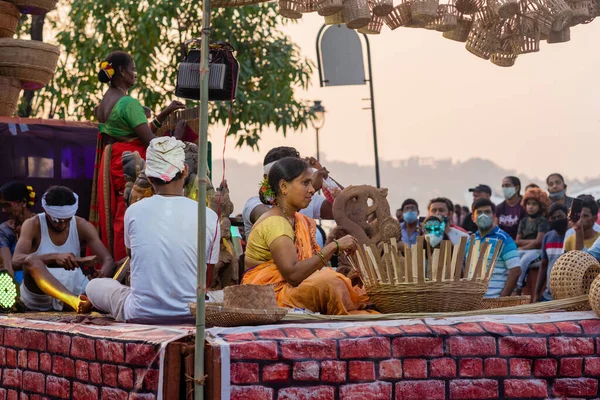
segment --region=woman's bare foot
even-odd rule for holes
[[[83,314],[91,312],[93,305],[85,295],[79,295],[77,299],[76,307],[74,307],[78,314]]]

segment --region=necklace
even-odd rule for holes
[[[278,204],[277,205],[281,210],[284,215],[285,219],[286,218],[293,228],[295,228],[295,218],[290,218],[288,214],[286,213],[285,208]]]
[[[114,88],[118,90],[124,94],[125,95],[127,95],[127,91],[121,88],[122,87],[115,86],[111,86]]]

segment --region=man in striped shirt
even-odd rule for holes
[[[545,234],[542,244],[542,253],[541,251],[542,263],[539,272],[535,291],[532,302],[553,300],[549,286],[550,276],[553,265],[564,252],[563,246],[565,238],[565,233],[568,227],[568,218],[567,220],[568,209],[563,205],[555,202],[550,208],[548,214],[548,218],[551,230]],[[541,293],[545,283],[546,289]]]
[[[516,244],[508,234],[495,225],[494,219],[495,211],[495,205],[488,199],[478,199],[472,206],[472,218],[478,228],[475,238],[476,241],[488,241],[492,246],[487,265],[489,269],[491,259],[499,242],[502,241],[502,248],[500,252],[486,293],[484,298],[495,298],[499,297],[510,296],[515,288],[516,284],[521,272],[520,261]],[[470,244],[468,242],[467,251]]]

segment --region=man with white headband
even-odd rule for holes
[[[79,313],[90,312],[91,304],[83,294],[88,283],[88,279],[79,267],[77,259],[81,254],[81,247],[84,242],[97,257],[102,266],[97,276],[110,276],[114,269],[114,262],[110,254],[101,241],[96,229],[85,219],[75,216],[78,208],[78,196],[67,187],[53,186],[42,197],[42,206],[45,212],[26,220],[21,229],[21,234],[16,245],[13,264],[23,266],[24,279],[20,289],[21,300],[27,308],[38,311],[63,310],[64,303]]]
[[[246,203],[242,212],[245,234],[248,238],[255,222],[259,219],[261,215],[268,211],[270,207],[262,203],[258,195],[249,198]],[[312,199],[307,208],[300,211],[304,215],[314,219],[322,219],[329,220],[333,219],[332,205],[323,195],[315,194]],[[295,148],[282,146],[271,149],[266,155],[263,162],[264,176],[267,176],[271,167],[279,160],[283,158],[290,157],[300,158],[300,154]],[[320,190],[323,184],[324,179],[329,175],[325,168],[319,168],[314,175],[312,184],[316,191]]]
[[[197,202],[183,196],[184,181],[189,172],[185,162],[184,143],[171,137],[161,137],[152,140],[147,150],[145,172],[156,193],[131,205],[125,213],[125,244],[130,258],[130,288],[110,279],[98,279],[91,281],[86,290],[86,294],[96,308],[109,313],[115,320],[142,323],[177,323],[194,321],[188,310],[188,303],[196,300],[198,220]],[[207,260],[210,269],[219,260],[220,234],[218,218],[214,211],[206,209],[207,218],[205,235]]]

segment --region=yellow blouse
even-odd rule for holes
[[[287,236],[294,242],[295,236],[292,226],[286,218],[279,216],[272,216],[265,219],[258,224],[254,226],[249,236],[246,251],[246,256],[254,261],[264,262],[272,260],[272,256],[270,252],[270,246],[274,240],[282,236]]]

